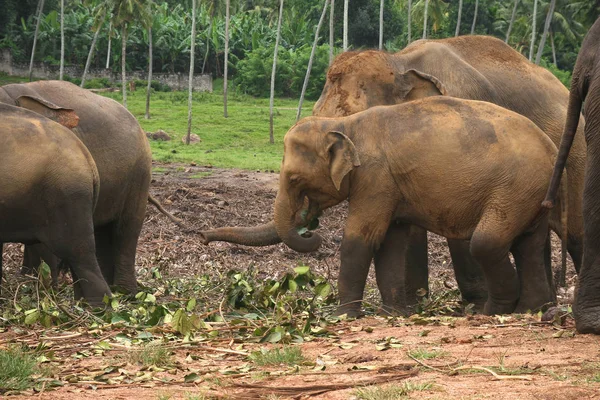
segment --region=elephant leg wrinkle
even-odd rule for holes
[[[344,237],[341,247],[341,266],[339,275],[338,286],[340,305],[334,314],[339,315],[346,314],[350,317],[357,317],[361,315],[361,304],[368,273],[373,256],[373,251],[371,246],[359,238],[352,238]]]

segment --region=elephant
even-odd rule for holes
[[[522,55],[500,40],[492,37],[472,35],[438,40],[417,40],[396,54],[373,50],[343,53],[336,58],[328,70],[325,86],[313,109],[313,116],[332,117],[347,116],[374,106],[398,104],[432,96],[446,96],[491,102],[530,118],[558,147],[568,103],[568,91],[557,78],[545,69],[527,61]],[[568,188],[569,225],[568,250],[578,271],[581,263],[583,228],[581,207],[585,158],[585,141],[576,138],[567,166],[569,175]],[[469,255],[469,244],[460,240],[448,239],[457,281],[464,300],[481,306],[486,300],[485,282],[479,268]],[[426,230],[413,226],[409,247],[405,281],[407,293],[413,304],[418,300],[414,294],[417,288],[428,288]],[[272,222],[253,228],[225,227],[203,232],[203,242],[222,240],[247,245],[269,245],[279,241]],[[390,260],[390,268],[394,268],[395,260]],[[550,247],[548,241],[547,245],[548,260]]]
[[[151,154],[148,142],[136,119],[122,105],[111,99],[94,94],[71,83],[60,81],[41,81],[28,83],[3,85],[0,89],[0,103],[12,105],[31,110],[49,119],[60,121],[64,119],[63,109],[73,109],[79,118],[79,122],[76,126],[68,125],[88,149],[96,164],[100,179],[100,190],[96,207],[93,215],[96,253],[101,270],[108,284],[126,292],[135,292],[137,286],[135,268],[135,257],[137,244],[145,214],[151,178]]]
[[[431,97],[393,106],[376,106],[350,116],[334,118],[308,117],[293,126],[284,136],[284,154],[280,171],[279,188],[274,207],[274,224],[279,237],[291,249],[302,252],[317,250],[321,242],[320,236],[314,231],[307,237],[300,235],[297,229],[308,226],[322,211],[348,199],[349,211],[341,246],[341,264],[338,282],[340,305],[336,313],[358,316],[369,267],[374,259],[377,282],[385,304],[402,308],[406,304],[402,268],[385,268],[389,258],[402,262],[411,224],[455,240],[469,240],[470,254],[482,268],[488,293],[483,312],[491,315],[538,309],[556,299],[552,283],[552,274],[545,261],[545,248],[549,225],[566,236],[566,206],[551,213],[540,206],[550,179],[557,151],[551,140],[529,119],[491,103],[446,97]],[[516,271],[509,260],[509,251],[514,255]],[[567,196],[565,186],[561,203]],[[308,214],[304,210],[308,198]]]
[[[583,200],[584,234],[584,244],[583,264],[579,274],[573,309],[577,330],[582,333],[591,333],[600,334],[600,163],[600,97],[600,56],[597,51],[600,40],[600,17],[595,22],[585,37],[578,55],[572,76],[568,109],[563,135],[551,182],[543,205],[550,209],[554,204],[562,173],[566,166],[568,171],[572,153],[576,150],[579,115],[582,109],[586,120],[584,133],[587,146]]]
[[[19,242],[27,244],[42,243],[69,265],[75,282],[75,294],[77,298],[84,297],[90,305],[102,307],[104,296],[111,296],[111,291],[101,272],[96,256],[93,216],[100,192],[100,177],[93,158],[87,148],[75,134],[60,124],[31,111],[6,104],[0,104],[0,175],[0,242]],[[65,108],[56,111],[57,119],[72,128],[77,124],[77,118],[73,111]],[[0,280],[3,273],[0,266]]]

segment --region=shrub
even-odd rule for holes
[[[85,81],[84,87],[87,89],[98,89],[111,87],[111,81],[107,78],[93,78]]]

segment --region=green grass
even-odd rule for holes
[[[262,349],[254,352],[250,355],[250,359],[255,363],[260,366],[295,365],[302,363],[306,360],[301,351],[301,347],[285,347],[281,348],[275,348],[270,350]]]
[[[0,72],[0,86],[3,85],[15,83],[29,82],[29,79],[25,77],[13,76],[9,75],[4,72]]]
[[[417,349],[413,349],[408,352],[409,355],[416,359],[423,360],[433,359],[443,357],[447,355],[447,353],[443,351],[439,350],[429,350],[422,348],[415,348]]]
[[[0,393],[4,391],[11,390],[19,391],[29,388],[33,382],[32,375],[39,373],[35,358],[30,354],[17,347],[13,347],[4,350],[0,350]]]
[[[412,392],[429,390],[433,387],[433,383],[418,383],[407,381],[401,385],[373,386],[369,386],[362,388],[356,390],[355,394],[358,399],[365,400],[394,400],[408,395]]]
[[[127,354],[128,361],[133,364],[140,364],[144,366],[165,366],[171,364],[171,356],[170,351],[161,345],[147,344],[141,348],[132,350]]]

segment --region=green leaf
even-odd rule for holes
[[[34,324],[38,321],[40,317],[40,313],[38,309],[30,309],[32,310],[27,310],[25,313],[25,318],[24,323],[28,325]]]
[[[192,325],[184,309],[180,308],[174,314],[171,323],[171,325],[175,330],[183,335],[188,335],[192,329]]]
[[[307,274],[310,270],[310,267],[308,266],[297,266],[299,267],[295,267],[294,270],[297,275],[303,275]]]
[[[191,373],[189,374],[184,376],[184,382],[187,383],[192,383],[197,381],[201,379],[199,375],[196,373]]]
[[[191,298],[188,302],[186,306],[186,311],[190,312],[193,311],[196,306],[197,303],[195,298]]]
[[[328,297],[331,293],[332,289],[330,284],[326,282],[322,282],[317,285],[314,290],[316,296],[324,298]]]

